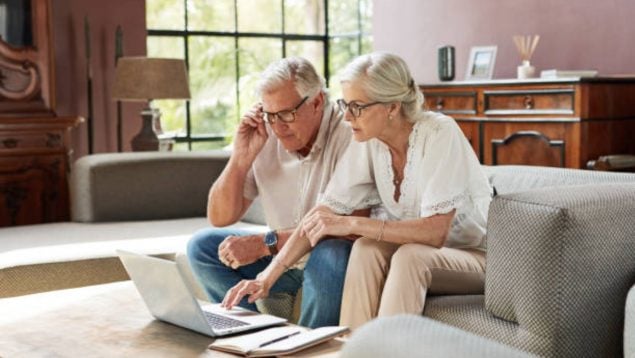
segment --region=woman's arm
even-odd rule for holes
[[[315,246],[307,238],[305,234],[302,230],[302,225],[298,225],[282,248],[265,270],[260,273],[254,280],[244,280],[229,290],[223,299],[222,306],[230,309],[241,301],[244,296],[249,296],[248,301],[250,304],[260,298],[267,297],[270,289],[283,273],[299,260]],[[370,213],[370,209],[354,211],[353,215],[359,215],[368,216]],[[303,221],[310,217],[312,213],[324,207],[316,207],[306,215]],[[331,235],[340,236],[345,236],[349,234],[339,235],[334,233]],[[351,236],[346,239],[355,240]]]
[[[312,211],[308,217],[303,220],[302,229],[313,246],[323,237],[328,235],[343,236],[352,234],[398,244],[413,243],[418,243],[436,247],[442,247],[446,241],[454,215],[455,210],[445,214],[439,214],[424,218],[399,221],[387,221],[362,217],[349,217],[336,215],[327,208],[323,207]]]

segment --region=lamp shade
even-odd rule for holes
[[[118,60],[116,69],[114,86],[113,87],[113,98],[124,101],[145,101],[155,99],[190,99],[190,93],[187,74],[184,60],[178,59],[173,59],[138,57],[123,57]]]

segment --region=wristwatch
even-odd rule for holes
[[[271,255],[275,255],[279,252],[278,251],[277,247],[278,239],[277,233],[274,230],[267,232],[264,237],[264,243],[268,248]]]

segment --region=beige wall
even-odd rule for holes
[[[498,52],[494,78],[512,78],[520,61],[512,39],[514,34],[540,34],[541,38],[532,61],[538,70],[551,68],[566,69],[597,69],[603,74],[635,73],[635,20],[635,1],[631,0],[412,0],[374,0],[373,32],[375,49],[397,53],[407,60],[418,82],[437,82],[437,47],[448,44],[456,46],[456,79],[463,80],[470,47],[481,45],[498,45]]]
[[[96,153],[117,151],[116,116],[116,104],[111,100],[110,93],[114,76],[114,64],[115,30],[118,24],[122,26],[124,33],[124,56],[145,55],[146,51],[145,0],[52,0],[53,31],[55,56],[57,111],[58,115],[79,115],[86,117],[88,112],[87,97],[84,22],[84,16],[88,17],[91,33],[91,61],[93,76],[94,148]],[[123,114],[123,143],[125,152],[130,150],[129,144],[132,137],[139,130],[141,122],[138,113],[142,106],[137,104],[125,104]],[[73,132],[75,159],[88,153],[87,127],[85,122]]]

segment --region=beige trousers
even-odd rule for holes
[[[438,294],[475,294],[482,293],[484,288],[485,255],[483,251],[470,249],[438,248],[420,244],[407,244],[399,245],[361,237],[354,244],[348,264],[343,293],[340,324],[354,329],[377,316],[387,316],[407,313],[422,314],[427,292]]]

